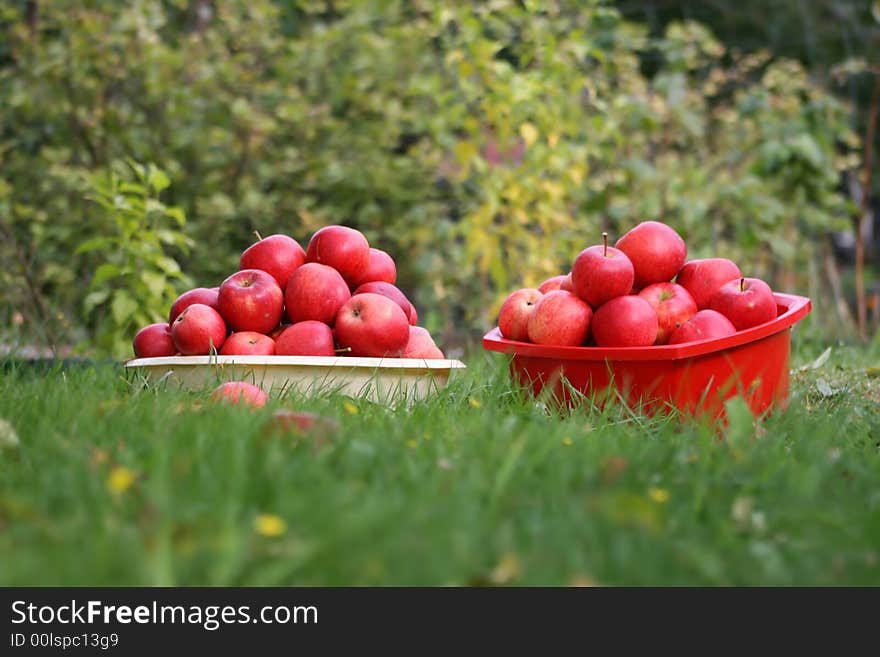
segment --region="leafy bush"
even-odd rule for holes
[[[103,311],[86,313],[85,299],[112,282],[94,283],[95,253],[69,257],[85,238],[113,235],[118,223],[93,223],[94,207],[85,198],[90,180],[124,157],[159,164],[175,184],[164,194],[191,219],[181,228],[197,248],[174,251],[180,265],[199,285],[213,285],[233,268],[253,229],[287,232],[303,240],[324,223],[357,225],[378,245],[399,256],[401,285],[413,295],[431,329],[481,330],[492,323],[498,305],[509,288],[566,270],[577,251],[607,229],[614,235],[644,219],[668,220],[686,236],[694,254],[729,253],[747,270],[799,289],[818,236],[853,212],[837,189],[840,172],[853,166],[846,108],[818,86],[794,62],[727,52],[699,23],[675,23],[657,40],[600,2],[535,3],[500,0],[480,4],[370,0],[332,3],[312,2],[147,0],[133,4],[93,0],[87,3],[40,3],[37,17],[29,16],[21,2],[0,9],[6,50],[0,51],[0,159],[0,218],[26,265],[5,276],[30,276],[40,296],[98,334],[108,329]],[[114,278],[107,299],[125,289],[145,319],[160,312],[168,294],[133,278]],[[100,343],[109,347],[127,336],[121,312]],[[15,293],[12,304],[33,305],[33,294]]]
[[[131,338],[139,328],[149,323],[167,321],[167,310],[176,297],[175,288],[191,286],[192,282],[167,250],[188,252],[193,242],[181,230],[186,224],[185,215],[179,207],[168,207],[158,199],[159,194],[171,184],[166,174],[154,166],[128,162],[134,181],[125,180],[114,170],[107,176],[97,174],[91,178],[92,192],[87,196],[105,211],[106,223],[95,222],[98,234],[79,243],[74,254],[94,253],[100,255],[82,306],[85,318],[94,319],[97,346],[110,350],[118,356],[129,355]]]

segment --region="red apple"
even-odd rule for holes
[[[259,355],[263,356],[275,354],[275,343],[272,338],[260,333],[249,331],[235,332],[226,339],[220,351],[220,355]]]
[[[362,293],[375,293],[387,297],[399,305],[410,320],[413,317],[414,307],[403,292],[398,288],[390,283],[377,281],[368,282],[360,286],[354,291],[353,296]]]
[[[265,334],[274,329],[280,321],[283,312],[284,296],[275,279],[265,271],[257,269],[246,269],[231,275],[221,283],[219,294],[219,311],[230,328],[235,331],[253,331]]]
[[[240,270],[258,269],[269,273],[276,281],[279,287],[284,290],[291,275],[305,260],[305,252],[297,241],[285,234],[276,234],[261,239],[245,250],[240,256]]]
[[[615,246],[626,254],[631,261],[634,269],[634,287],[643,288],[653,283],[670,281],[679,271],[686,261],[687,249],[684,241],[676,231],[666,224],[655,221],[646,221],[637,225],[619,239]]]
[[[323,356],[336,356],[333,332],[327,324],[313,320],[306,320],[291,325],[283,331],[276,341],[276,355]]]
[[[402,353],[401,357],[405,358],[428,359],[443,359],[444,355],[439,349],[428,331],[422,327],[414,326],[409,326],[409,339]]]
[[[673,331],[669,338],[668,344],[675,344],[719,338],[734,334],[737,330],[725,316],[718,312],[710,309],[705,309],[699,311]]]
[[[310,240],[306,253],[306,262],[313,262],[332,267],[337,270],[347,283],[351,284],[360,277],[369,265],[370,257],[369,245],[367,240],[361,232],[345,226],[331,225],[317,231]]]
[[[339,428],[339,423],[334,419],[307,412],[278,409],[273,414],[263,429],[263,435],[280,434],[311,434],[320,442],[328,442],[332,436]]]
[[[171,326],[171,335],[175,346],[182,355],[208,355],[212,350],[220,350],[226,338],[227,330],[225,322],[219,313],[211,307],[204,304],[195,303],[184,309]]]
[[[537,289],[543,294],[553,291],[559,290],[561,285],[569,275],[559,275],[550,278],[542,282]]]
[[[222,401],[236,405],[240,403],[257,408],[263,407],[268,402],[268,395],[259,387],[247,382],[241,381],[230,381],[222,384],[215,389],[211,396],[216,401]]]
[[[645,299],[637,295],[625,295],[610,300],[597,309],[593,319],[593,336],[598,347],[640,347],[654,344],[658,330],[658,320],[656,312]]]
[[[382,295],[374,293],[361,293],[355,295],[341,307],[337,315],[335,325],[336,340],[341,348],[350,348],[351,356],[382,357],[398,357],[402,352],[408,343],[410,326],[407,316],[397,303]]]
[[[741,278],[742,274],[738,266],[730,260],[725,258],[708,258],[692,260],[686,263],[679,272],[675,281],[690,292],[699,310],[708,309],[711,299],[724,283]]]
[[[671,334],[677,327],[690,319],[697,311],[697,307],[693,298],[685,288],[675,283],[665,282],[650,285],[641,290],[638,295],[649,303],[657,315],[658,321],[658,329],[655,344],[666,344]]]
[[[207,305],[219,311],[219,287],[211,288],[195,288],[184,293],[177,298],[170,308],[169,317],[169,325],[172,324],[177,317],[185,308],[194,303],[199,303]]]
[[[498,324],[502,334],[506,339],[521,341],[528,341],[528,323],[536,305],[544,295],[538,290],[530,288],[523,288],[512,293],[505,301],[500,308]]]
[[[564,278],[560,285],[559,290],[566,291],[571,293],[575,293],[574,290],[572,276],[569,272]]]
[[[310,320],[332,324],[339,309],[351,296],[348,286],[339,273],[331,267],[316,263],[306,263],[296,270],[288,283],[285,293],[285,299],[287,315],[293,323]]]
[[[727,317],[738,331],[770,321],[777,317],[777,305],[771,289],[764,281],[754,278],[740,278],[724,283],[710,301],[710,307]]]
[[[137,358],[144,358],[173,356],[178,352],[172,339],[170,331],[170,325],[166,323],[154,323],[146,326],[140,329],[133,338],[133,350]]]
[[[607,234],[603,232],[604,244],[589,247],[580,252],[574,262],[570,276],[575,293],[592,307],[597,308],[612,298],[628,294],[633,285],[634,277],[633,265],[627,256],[620,250],[607,246]]]
[[[367,267],[357,276],[355,276],[351,282],[351,286],[355,288],[362,284],[374,281],[383,281],[391,284],[395,284],[397,272],[395,262],[389,254],[381,250],[374,248],[369,248],[369,261]]]
[[[537,344],[575,346],[583,345],[589,338],[592,315],[592,310],[588,304],[571,292],[557,290],[542,296],[535,306],[528,320],[527,331],[529,340]]]

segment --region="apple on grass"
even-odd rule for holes
[[[141,328],[136,334],[133,340],[133,350],[137,358],[144,358],[174,356],[178,351],[172,339],[170,325],[166,323],[154,323]]]
[[[402,358],[430,359],[444,359],[444,354],[439,349],[428,331],[422,327],[414,326],[409,326],[409,339],[401,355]]]
[[[369,250],[369,258],[368,263],[365,269],[352,279],[350,287],[355,288],[365,283],[376,281],[382,281],[393,285],[396,281],[397,272],[395,263],[392,257],[384,251],[371,247]]]
[[[634,280],[634,269],[632,263],[625,253],[614,247],[608,247],[607,233],[602,233],[603,244],[589,247],[580,252],[574,262],[570,276],[574,292],[592,307],[597,308],[612,298],[628,294],[632,288]]]
[[[283,291],[290,277],[296,269],[305,262],[305,252],[298,242],[287,235],[277,234],[263,238],[256,232],[258,241],[250,246],[240,255],[240,270],[255,269],[264,271],[271,275]]]
[[[337,270],[346,282],[350,284],[357,280],[368,267],[370,259],[370,248],[367,240],[361,232],[345,226],[337,225],[331,225],[320,229],[312,237],[308,245],[306,253],[306,261],[329,266]]]
[[[597,309],[593,318],[592,327],[593,336],[598,347],[640,347],[654,345],[659,327],[657,314],[649,303],[639,295],[627,295],[617,297],[608,301]]]
[[[677,344],[695,341],[709,340],[728,336],[736,333],[736,328],[725,316],[718,312],[710,309],[700,310],[688,320],[676,328],[669,337],[668,344]]]
[[[284,296],[287,315],[292,323],[312,320],[332,324],[339,309],[351,296],[348,286],[338,271],[329,266],[317,263],[306,263],[297,269],[289,280]]]
[[[174,345],[181,355],[207,355],[220,349],[225,341],[227,333],[227,327],[222,317],[216,310],[204,304],[195,303],[189,306],[179,315],[171,326],[171,334]]]
[[[265,271],[257,269],[245,269],[230,276],[220,285],[219,298],[219,310],[229,327],[235,331],[253,331],[265,334],[273,330],[279,323],[283,312],[284,296],[275,279]]]
[[[243,331],[234,333],[227,337],[219,353],[222,355],[245,355],[266,356],[275,354],[275,341],[270,337],[263,334],[251,331]]]
[[[626,254],[632,263],[634,270],[634,288],[641,289],[653,283],[670,281],[677,274],[684,264],[687,256],[687,248],[685,242],[675,230],[666,224],[655,221],[647,221],[639,224],[622,236],[614,246]]]
[[[268,395],[259,387],[250,383],[242,381],[231,381],[222,384],[213,391],[211,397],[216,401],[221,401],[237,405],[242,404],[256,408],[261,408],[268,402]]]
[[[686,263],[679,272],[675,281],[690,292],[699,310],[708,309],[712,298],[722,285],[732,280],[741,278],[742,274],[738,266],[731,260],[724,258],[707,258],[692,260]]]
[[[691,318],[697,311],[697,305],[690,293],[683,287],[675,283],[666,282],[652,284],[641,290],[638,295],[649,303],[656,313],[658,321],[658,329],[655,344],[661,345],[667,343],[670,335],[677,327]]]
[[[592,310],[588,304],[571,292],[557,290],[542,296],[535,306],[528,320],[527,331],[529,340],[537,344],[569,346],[579,346],[585,344],[589,337],[592,317]]]
[[[771,289],[764,281],[754,278],[740,278],[728,282],[721,286],[711,300],[710,308],[723,314],[735,327],[739,331],[773,320],[777,317],[777,305]]]
[[[329,442],[330,438],[339,428],[339,423],[334,419],[307,412],[284,409],[277,409],[263,428],[263,434],[268,436],[273,434],[292,435],[308,434],[321,443]]]
[[[200,287],[189,290],[180,295],[171,306],[169,314],[169,325],[173,323],[179,314],[187,307],[195,303],[199,303],[207,305],[219,311],[219,287],[207,288]]]
[[[410,334],[410,325],[407,316],[398,304],[386,297],[375,293],[361,293],[353,296],[340,308],[335,321],[335,330],[336,340],[340,348],[349,348],[351,356],[378,357],[399,357],[408,343]]]
[[[327,324],[313,320],[306,320],[291,325],[284,330],[276,340],[275,349],[276,355],[306,356],[336,356],[333,332]]]
[[[531,288],[523,288],[512,293],[501,306],[498,322],[499,328],[504,337],[511,340],[528,341],[528,325],[529,319],[537,304],[544,295],[539,290]]]

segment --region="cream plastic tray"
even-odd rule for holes
[[[218,356],[182,356],[133,359],[124,363],[127,369],[143,374],[148,381],[192,389],[201,389],[231,380],[243,380],[259,385],[271,395],[293,392],[300,394],[319,394],[323,392],[333,392],[366,398],[379,402],[395,401],[400,399],[419,400],[427,398],[446,385],[452,370],[467,368],[458,360],[435,360],[387,358],[285,356]]]

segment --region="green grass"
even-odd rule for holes
[[[477,352],[467,360],[470,368],[431,402],[394,410],[332,396],[280,401],[260,412],[208,403],[204,394],[138,388],[112,365],[40,373],[8,363],[0,373],[0,416],[15,426],[21,445],[0,450],[0,585],[465,585],[469,584],[784,585],[880,584],[880,379],[871,378],[874,353],[838,345],[820,368],[797,371],[821,354],[824,344],[798,343],[790,411],[772,416],[758,427],[736,406],[724,440],[707,424],[633,416],[618,407],[601,413],[554,414],[510,387],[501,358]],[[262,425],[278,406],[312,410],[339,420],[339,429],[327,440],[263,435]],[[254,522],[261,513],[279,516],[287,527],[278,537],[260,534]],[[126,489],[125,472],[135,475]],[[114,493],[111,472],[119,479]]]

